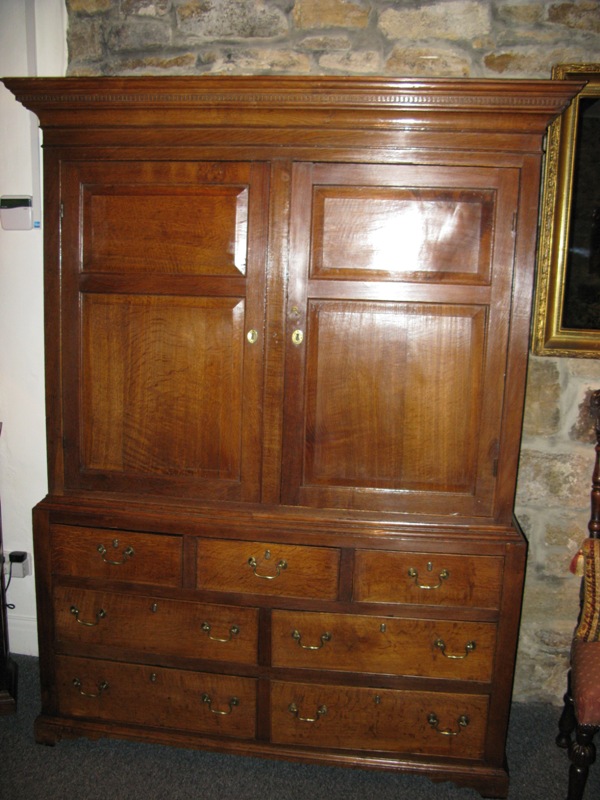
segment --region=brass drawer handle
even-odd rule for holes
[[[79,618],[79,609],[74,605],[70,607],[70,612],[75,618],[78,623],[84,626],[92,627],[98,625],[101,619],[106,618],[106,613],[103,609],[99,609],[96,613],[96,620],[92,622],[86,621]]]
[[[130,546],[125,547],[123,551],[121,560],[111,560],[106,557],[107,549],[103,544],[99,544],[97,549],[105,563],[116,566],[124,564],[128,559],[133,557],[134,553],[134,549]],[[114,539],[111,546],[115,549],[119,547],[119,539]]]
[[[319,650],[323,647],[325,643],[331,641],[333,635],[329,632],[325,632],[320,636],[320,645],[308,645],[302,644],[301,639],[301,633],[297,630],[293,630],[292,634],[292,638],[296,640],[298,644],[302,649],[314,651]]]
[[[469,725],[469,718],[465,715],[460,716],[457,721],[459,726],[458,730],[452,730],[448,728],[444,729],[439,729],[439,721],[435,713],[431,712],[428,716],[428,722],[439,734],[447,736],[456,736],[460,734],[462,730]]]
[[[444,580],[448,579],[450,572],[446,569],[442,569],[438,577],[438,583],[434,584],[425,584],[419,583],[418,571],[412,567],[408,571],[408,577],[413,578],[417,588],[425,590],[435,590],[440,588]],[[427,569],[430,573],[433,568],[432,562],[428,562]]]
[[[449,654],[445,652],[446,644],[442,639],[438,639],[434,642],[434,646],[440,649],[444,657],[448,659],[456,660],[460,660],[464,659],[468,657],[469,653],[473,652],[476,648],[476,641],[471,641],[467,642],[465,646],[465,652],[462,654]]]
[[[238,635],[241,629],[236,625],[232,625],[229,631],[229,636],[225,638],[216,637],[210,634],[211,629],[211,625],[205,621],[201,626],[202,631],[206,632],[209,639],[216,642],[220,642],[225,643],[231,641],[233,637]]]
[[[328,710],[326,705],[319,706],[316,712],[316,717],[304,717],[300,716],[299,710],[297,704],[291,703],[288,707],[289,712],[296,716],[297,719],[302,722],[313,723],[317,722],[321,717],[327,714]]]
[[[82,685],[81,679],[75,677],[72,682],[73,686],[78,689],[80,695],[90,698],[96,698],[101,696],[103,692],[107,691],[109,687],[108,681],[103,681],[97,685],[98,692],[96,693],[85,692],[81,687]]]
[[[253,570],[254,574],[256,577],[268,580],[272,580],[280,576],[281,571],[287,569],[287,562],[283,559],[279,560],[275,566],[275,574],[266,574],[257,572],[258,564],[254,557],[250,557],[247,563]],[[270,560],[271,554],[269,550],[266,550],[264,557],[265,560]]]
[[[233,710],[233,708],[239,705],[239,699],[233,695],[228,702],[229,708],[228,710],[220,710],[212,707],[212,700],[209,694],[205,692],[202,695],[202,702],[208,705],[210,712],[214,714],[223,716],[231,714]]]

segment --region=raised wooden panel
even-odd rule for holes
[[[169,186],[133,186],[86,186],[83,194],[84,232],[83,269],[91,271],[114,271],[167,272],[172,274],[231,275],[245,272],[248,229],[248,187],[210,185],[190,187],[177,185]]]
[[[487,316],[482,308],[440,305],[313,301],[309,307],[309,328],[304,479],[307,484],[438,491],[448,493],[475,491],[478,438],[481,425],[482,354]]]
[[[425,281],[429,274],[437,280],[489,283],[490,269],[492,216],[494,208],[494,192],[489,190],[449,189],[428,188],[419,186],[379,188],[369,186],[329,187],[315,186],[313,200],[313,246],[311,276],[315,278],[332,278],[372,279],[376,274],[380,279],[403,280],[418,278]]]
[[[244,328],[244,301],[238,298],[206,298],[89,294],[83,296],[82,319],[82,469],[156,474],[213,477],[240,481]]]

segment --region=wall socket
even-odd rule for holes
[[[4,555],[4,572],[5,576],[10,574],[12,578],[23,578],[31,574],[31,555],[23,551],[13,551]]]

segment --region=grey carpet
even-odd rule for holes
[[[66,740],[53,747],[36,744],[33,738],[33,722],[39,708],[38,662],[34,657],[13,656],[19,667],[18,714],[0,717],[0,799],[5,800],[371,800],[472,800],[480,795],[471,789],[461,789],[448,782],[433,784],[427,778],[365,770],[305,765],[125,742],[110,741]],[[565,800],[568,763],[566,754],[554,745],[559,708],[553,706],[517,704],[513,706],[508,745],[508,756],[511,775],[510,800]],[[598,800],[600,796],[600,763],[591,769],[585,800]]]

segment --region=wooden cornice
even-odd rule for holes
[[[137,127],[232,127],[308,128],[326,125],[339,128],[359,128],[363,120],[370,128],[481,131],[542,133],[551,120],[560,114],[584,84],[578,81],[442,79],[418,80],[342,77],[211,76],[207,77],[188,77],[52,78],[7,78],[2,81],[22,104],[37,115],[43,128],[83,128],[100,124],[104,127],[132,126]]]

